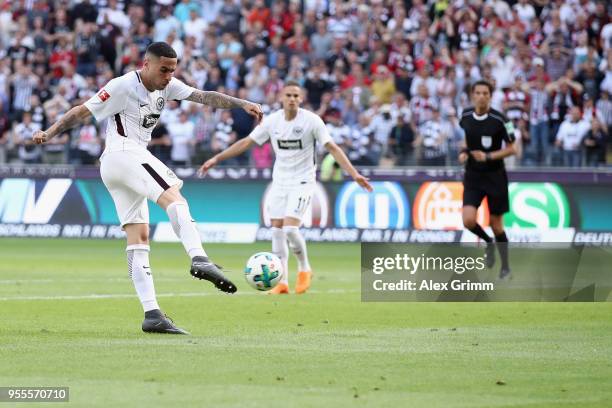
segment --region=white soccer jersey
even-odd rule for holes
[[[184,100],[196,89],[173,77],[165,89],[151,92],[147,90],[143,84],[138,71],[132,71],[124,75],[111,80],[95,95],[90,98],[85,104],[99,123],[108,117],[109,121],[106,127],[106,144],[105,153],[124,150],[145,149],[151,138],[152,131],[156,124],[165,105],[167,100]]]
[[[295,118],[290,121],[286,121],[284,110],[279,110],[265,117],[261,124],[254,129],[249,136],[260,146],[269,139],[276,155],[273,171],[273,180],[276,184],[289,186],[315,182],[316,156],[316,143],[326,144],[333,141],[322,119],[317,115],[307,110],[300,108]]]

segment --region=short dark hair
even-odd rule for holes
[[[177,55],[174,49],[168,44],[164,42],[153,42],[148,46],[146,50],[146,54],[154,55],[154,56],[158,57],[177,58]]]
[[[297,81],[293,80],[289,80],[284,83],[284,87],[294,86],[300,88],[301,90],[301,86]]]
[[[474,82],[471,87],[471,92],[472,94],[475,90],[477,86],[486,86],[491,94],[493,94],[494,88],[493,90],[493,85],[489,82],[485,80],[479,80],[475,82]]]

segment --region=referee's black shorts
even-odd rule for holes
[[[466,170],[464,178],[463,206],[473,206],[477,208],[481,205],[482,200],[487,197],[490,214],[497,215],[501,215],[509,211],[508,182],[507,175],[504,169],[492,171],[474,171]]]

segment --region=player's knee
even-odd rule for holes
[[[471,229],[475,227],[477,222],[476,221],[475,217],[467,216],[464,215],[463,218],[463,224],[466,229]]]
[[[138,234],[138,239],[140,244],[148,244],[149,240],[149,230],[148,226],[143,226],[143,228],[139,229]]]
[[[271,223],[272,228],[276,228],[281,229],[283,228],[283,220],[281,219],[273,219],[272,218]]]
[[[490,223],[491,227],[491,228],[496,236],[499,235],[504,232],[503,222],[499,219],[491,217]]]
[[[174,203],[183,202],[186,204],[186,200],[181,194],[179,189],[176,185],[169,188],[168,190],[164,191],[157,201],[158,205],[165,209],[169,206]]]
[[[282,259],[288,256],[287,246],[285,242],[287,238],[282,228],[272,227],[272,252],[280,258]]]
[[[127,240],[129,245],[134,244],[145,244],[145,245],[149,243],[149,230],[148,225],[144,224],[132,224],[130,225],[126,225],[125,230],[127,234]]]
[[[296,234],[297,232],[299,235],[299,228],[295,226],[284,225],[282,228],[283,232],[289,237],[290,235],[292,236]]]
[[[301,239],[300,230],[299,232],[299,227],[295,226],[289,226],[285,225],[282,229],[291,245],[291,246],[294,250],[298,248],[299,248]]]

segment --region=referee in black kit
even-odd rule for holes
[[[465,110],[462,115],[459,125],[465,130],[465,145],[459,156],[459,162],[465,165],[462,219],[465,227],[487,243],[486,254],[486,263],[489,268],[493,267],[495,260],[495,246],[492,239],[476,221],[477,210],[483,199],[487,196],[490,215],[490,223],[495,236],[495,241],[502,244],[498,246],[502,264],[499,276],[501,280],[511,275],[508,259],[508,240],[503,227],[503,214],[509,211],[508,180],[503,159],[516,153],[514,145],[514,125],[500,112],[490,107],[493,86],[486,81],[480,80],[471,85],[471,95],[474,106]]]

